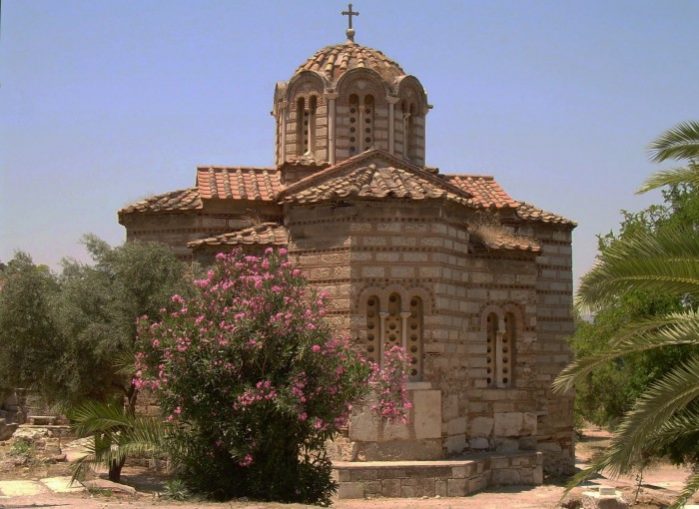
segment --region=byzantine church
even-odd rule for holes
[[[431,107],[421,81],[380,51],[357,44],[351,27],[346,42],[322,48],[299,66],[289,80],[276,83],[272,105],[276,131],[275,162],[273,167],[198,166],[193,187],[159,194],[129,205],[118,212],[119,222],[126,228],[127,240],[156,241],[170,245],[181,259],[210,263],[217,252],[238,248],[258,254],[268,247],[284,247],[312,285],[330,294],[330,319],[338,330],[351,336],[370,359],[380,362],[382,352],[394,345],[403,345],[411,355],[409,392],[413,405],[409,425],[384,423],[366,412],[356,412],[334,454],[344,460],[436,460],[474,452],[537,451],[546,471],[569,472],[574,460],[572,396],[553,395],[550,383],[571,358],[566,339],[573,332],[572,303],[571,238],[574,222],[510,196],[491,176],[441,171],[426,164],[426,117]]]

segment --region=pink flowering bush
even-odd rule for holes
[[[139,323],[140,350],[136,356],[135,387],[153,390],[172,428],[171,452],[183,479],[192,490],[219,498],[242,496],[293,502],[327,503],[335,486],[330,477],[330,463],[325,454],[324,443],[346,424],[352,403],[364,397],[372,384],[380,393],[376,411],[388,419],[404,419],[407,411],[404,385],[395,393],[406,372],[388,375],[363,360],[347,339],[335,337],[323,317],[326,312],[326,297],[309,291],[299,271],[293,268],[284,251],[267,250],[263,256],[246,256],[240,252],[217,255],[215,263],[203,279],[195,281],[197,290],[192,298],[172,297],[174,312],[162,311],[161,320],[153,323],[144,318]],[[404,353],[393,352],[394,366]]]
[[[407,425],[409,411],[413,404],[409,401],[407,387],[410,356],[404,348],[396,345],[384,352],[382,367],[377,364],[372,364],[372,370],[369,380],[369,384],[375,394],[375,401],[370,409],[389,422],[400,422]]]

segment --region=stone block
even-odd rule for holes
[[[337,494],[339,499],[357,499],[364,498],[364,486],[362,482],[345,482],[339,484]]]
[[[456,497],[465,496],[468,492],[468,479],[447,479],[447,495],[450,497]]]
[[[538,450],[542,451],[546,453],[561,453],[562,449],[560,445],[556,442],[540,442],[538,445]]]
[[[381,481],[382,488],[381,492],[383,496],[387,497],[396,498],[400,497],[401,493],[401,479],[385,479]]]
[[[363,411],[352,415],[349,425],[349,439],[364,442],[370,442],[379,440],[380,419],[368,409],[364,409]]]
[[[518,469],[510,468],[503,469],[494,469],[492,472],[492,477],[491,481],[493,485],[510,485],[519,484],[521,480],[520,474]]]
[[[528,411],[523,414],[522,429],[522,435],[537,435],[537,415]]]
[[[412,393],[415,437],[418,439],[441,438],[441,433],[442,413],[441,394],[441,390],[414,390]]]
[[[460,417],[455,419],[451,419],[447,424],[447,434],[452,435],[463,434],[466,429],[466,417]]]
[[[497,438],[494,440],[495,450],[498,452],[508,453],[511,452],[515,452],[519,450],[519,444],[518,440],[514,439],[504,438]]]
[[[447,480],[436,480],[435,483],[435,495],[440,497],[444,497],[448,496]]]
[[[493,429],[493,418],[487,417],[476,417],[471,420],[469,424],[470,436],[475,438],[476,437],[489,437]]]
[[[476,450],[484,450],[489,448],[490,446],[488,439],[484,438],[473,438],[469,440],[469,448]]]
[[[483,475],[479,475],[468,480],[467,494],[469,494],[484,490],[488,487],[488,481],[487,477]]]
[[[404,481],[401,486],[401,498],[413,498],[417,496],[417,493],[416,486],[411,484],[406,484]]]
[[[461,434],[447,437],[444,441],[444,446],[448,454],[457,454],[461,453],[465,449],[467,444],[466,440],[465,435]]]
[[[519,450],[536,450],[538,445],[538,441],[536,437],[520,437],[519,440]]]
[[[523,413],[519,412],[503,412],[494,414],[494,435],[498,437],[517,437],[522,435],[523,419]]]
[[[627,509],[629,505],[620,494],[616,496],[612,495],[602,495],[596,491],[587,491],[582,494],[581,500],[583,509]]]
[[[399,422],[393,423],[387,422],[383,424],[383,428],[382,439],[386,441],[399,440],[406,440],[410,438],[410,430],[411,424],[403,424]]]

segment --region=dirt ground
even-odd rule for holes
[[[70,475],[68,461],[48,465],[38,462],[29,462],[25,465],[11,466],[7,461],[9,451],[7,446],[0,446],[0,492],[2,491],[2,481],[23,481],[42,488],[38,493],[22,494],[21,490],[8,497],[0,493],[0,509],[49,508],[70,508],[103,509],[117,507],[156,507],[160,509],[226,508],[235,509],[292,509],[314,507],[295,504],[264,503],[242,500],[220,503],[194,501],[176,502],[165,500],[160,496],[167,478],[164,474],[136,465],[126,466],[121,481],[137,489],[137,496],[94,494],[84,492],[72,493],[55,493],[39,484],[39,480],[49,477]],[[561,503],[578,498],[585,488],[577,488],[563,499],[564,489],[562,480],[548,479],[543,486],[517,486],[496,488],[467,497],[459,498],[382,499],[360,500],[335,500],[332,506],[338,509],[455,509],[459,508],[470,509],[552,509],[562,507]],[[666,464],[659,464],[645,473],[636,509],[657,508],[670,501],[679,490],[689,471]],[[576,463],[582,467],[598,449],[606,447],[610,435],[606,431],[591,428],[586,430],[578,442],[576,450]],[[632,478],[611,480],[600,478],[591,482],[595,484],[613,485],[624,492],[626,500],[633,500],[636,490],[636,480]],[[69,460],[79,454],[79,449],[67,444],[64,448]]]

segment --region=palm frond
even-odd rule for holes
[[[673,416],[660,426],[658,430],[654,432],[650,439],[651,442],[657,445],[668,444],[695,434],[699,434],[699,413],[690,411],[685,412],[681,412]]]
[[[563,369],[553,383],[553,390],[557,393],[564,393],[570,391],[576,382],[596,368],[610,361],[628,354],[679,345],[692,345],[699,344],[699,312],[692,310],[684,312],[667,314],[662,317],[645,320],[629,325],[609,340],[609,347],[601,352],[576,359]]]
[[[694,357],[653,383],[636,401],[632,410],[625,415],[615,433],[609,446],[595,467],[607,469],[613,476],[629,472],[640,457],[642,452],[649,447],[657,430],[675,414],[682,412],[687,405],[699,397],[699,357]]]
[[[663,133],[650,144],[649,148],[651,160],[655,162],[660,162],[670,159],[690,159],[699,157],[699,121],[687,121],[679,124]]]
[[[72,467],[72,481],[83,477],[88,471],[93,470],[97,467],[122,463],[129,455],[140,454],[155,454],[164,450],[167,429],[165,424],[159,420],[149,417],[130,415],[117,406],[96,402],[86,402],[73,410],[70,415],[77,436],[92,436],[93,440],[86,448],[87,454],[75,461]]]
[[[630,290],[637,289],[676,295],[699,292],[699,236],[689,227],[667,228],[655,233],[641,232],[617,240],[604,251],[593,268],[582,280],[576,303],[582,308],[594,309],[614,302],[617,297]]]
[[[667,509],[680,509],[686,506],[685,505],[696,492],[699,491],[699,472],[693,472],[688,478],[679,496]]]
[[[650,176],[643,184],[636,193],[641,194],[668,185],[675,185],[690,184],[695,187],[699,186],[699,164],[691,163],[686,167],[665,170],[657,172]]]

